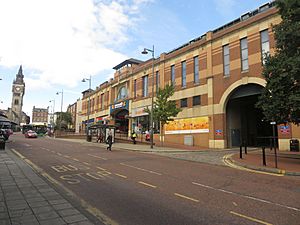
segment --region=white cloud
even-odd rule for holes
[[[94,75],[103,71],[110,69],[115,65],[126,58],[126,56],[114,50],[117,46],[125,43],[129,40],[128,33],[128,29],[133,28],[135,23],[139,18],[139,10],[142,5],[150,1],[148,0],[136,0],[132,1],[126,0],[102,1],[96,3],[92,0],[11,0],[7,1],[0,1],[0,20],[1,34],[0,51],[2,59],[0,65],[6,67],[12,67],[23,64],[27,71],[31,71],[26,77],[26,89],[50,88],[54,85],[58,84],[65,85],[72,87],[86,74],[90,74]]]

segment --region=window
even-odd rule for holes
[[[104,109],[104,93],[102,93],[101,96],[101,109]]]
[[[180,106],[181,108],[186,107],[187,107],[187,98],[184,98],[180,100]]]
[[[134,96],[132,97],[136,98],[137,96],[137,80],[134,80],[134,88],[133,86],[134,92]]]
[[[267,56],[268,56],[270,51],[269,38],[268,30],[265,30],[260,33],[261,41],[261,49],[262,59],[262,63],[265,64],[265,60]]]
[[[184,62],[181,62],[181,69],[182,75],[181,73],[182,77],[182,87],[186,87],[186,61],[182,61]]]
[[[160,76],[159,71],[156,71],[156,92],[157,94],[160,84]]]
[[[201,100],[200,95],[196,96],[193,96],[193,106],[196,106],[201,104]]]
[[[242,71],[245,71],[249,69],[248,58],[248,47],[247,38],[244,38],[240,40],[241,50],[241,57]]]
[[[175,67],[173,64],[171,67],[171,82],[174,86],[175,84]]]
[[[148,95],[148,75],[143,77],[142,76],[143,82],[143,97],[147,97]]]
[[[229,59],[230,61],[229,56],[230,58],[229,51],[229,45],[225,45],[224,47],[223,45],[223,58],[224,72],[224,76],[229,76],[230,70],[230,64]]]
[[[199,61],[198,56],[197,56],[193,58],[194,64],[194,83],[197,84],[199,83]]]
[[[120,88],[118,93],[117,100],[123,99],[127,97],[127,90],[125,86],[124,86]]]

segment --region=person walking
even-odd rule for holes
[[[131,135],[131,139],[133,140],[133,144],[136,144],[137,133],[136,135],[135,131],[133,131]]]
[[[113,140],[112,139],[112,135],[111,130],[109,133],[108,131],[108,136],[106,140],[108,145],[107,150],[111,151],[112,144]]]

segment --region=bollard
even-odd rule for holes
[[[245,151],[245,154],[247,154],[247,147],[246,143],[244,147]]]
[[[240,145],[240,159],[242,159],[242,145]]]
[[[263,161],[263,165],[266,166],[266,160],[265,151],[265,147],[262,147]]]

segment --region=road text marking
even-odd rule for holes
[[[233,211],[230,211],[231,214],[244,218],[255,222],[258,223],[266,225],[272,225],[271,223],[265,222],[261,220],[250,217],[242,214],[237,213]]]
[[[199,200],[193,198],[183,195],[182,195],[178,193],[174,193],[174,195],[188,200],[195,202],[199,202]]]

